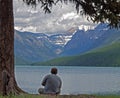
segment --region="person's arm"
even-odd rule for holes
[[[58,90],[57,94],[60,94],[62,85],[62,81],[59,77],[59,83],[60,81],[59,88],[59,92]]]
[[[62,84],[62,80],[60,78],[60,84],[59,88],[61,88]]]
[[[44,77],[42,83],[41,83],[44,87],[46,84],[46,83],[48,75]]]

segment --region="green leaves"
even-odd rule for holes
[[[24,2],[28,5],[36,7],[38,4],[41,4],[41,7],[45,13],[51,13],[51,9],[53,5],[54,3],[55,5],[54,0],[23,0],[23,2]]]

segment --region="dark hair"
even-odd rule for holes
[[[52,74],[57,74],[57,68],[52,68],[51,71]]]

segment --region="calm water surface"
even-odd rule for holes
[[[58,67],[57,67],[59,72],[58,73],[58,74],[62,79],[63,82],[61,94],[96,94],[100,94],[113,93],[111,94],[119,93],[120,91],[120,67],[75,67],[69,66],[71,67],[64,66],[60,66]],[[50,73],[50,71],[51,67],[49,66],[16,66],[15,72],[18,85],[24,90],[30,93],[32,93],[37,94],[38,92],[37,91],[39,87],[43,87],[41,86],[41,82],[43,78],[46,74]]]

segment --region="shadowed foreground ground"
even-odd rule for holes
[[[25,95],[11,96],[3,96],[5,97],[1,96],[0,97],[1,98],[120,98],[120,95],[88,95],[84,94],[76,95],[61,95],[57,96],[49,95],[41,95],[27,94],[29,95]]]

